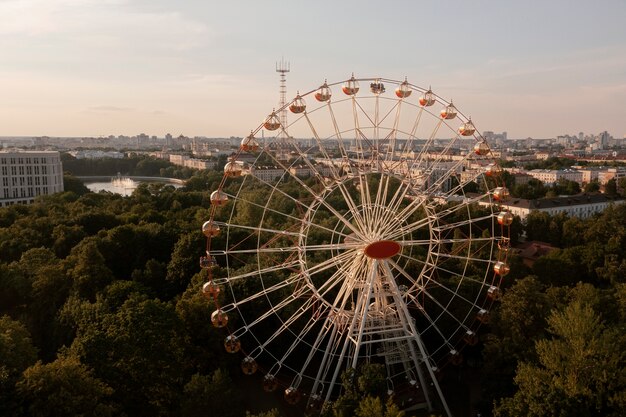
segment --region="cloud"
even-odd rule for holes
[[[210,38],[209,27],[193,17],[189,17],[177,10],[172,11],[163,9],[152,11],[125,0],[8,0],[0,2],[0,35],[45,39],[53,43],[57,38],[66,41],[55,45],[61,48],[79,45],[126,47],[136,45],[152,49],[159,48],[185,50],[204,45]]]
[[[93,106],[88,108],[87,111],[94,112],[105,112],[109,113],[128,112],[134,111],[134,109],[125,107],[110,106],[106,105],[102,105],[100,106]]]

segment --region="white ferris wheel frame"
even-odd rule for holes
[[[216,306],[212,323],[228,330],[227,351],[244,351],[248,371],[265,365],[265,385],[273,389],[290,375],[285,394],[287,401],[295,402],[307,394],[309,407],[330,401],[338,394],[340,372],[364,362],[379,361],[385,365],[390,392],[402,381],[422,392],[424,406],[431,410],[440,406],[450,416],[450,411],[438,382],[440,364],[459,360],[462,343],[476,344],[478,327],[487,320],[489,304],[498,298],[501,279],[509,270],[507,262],[512,217],[498,205],[509,194],[504,187],[488,187],[487,175],[497,178],[501,171],[490,153],[490,147],[468,119],[450,103],[428,90],[403,81],[381,78],[353,78],[323,85],[296,97],[269,115],[243,142],[227,166],[203,230],[208,238],[204,267],[208,273],[204,293]],[[259,178],[261,155],[283,173],[275,180]],[[313,144],[306,148],[287,134],[299,125],[307,127]],[[238,224],[238,210],[243,206],[261,213],[255,224]],[[464,137],[473,139],[473,146],[451,162],[447,159]],[[258,135],[261,130],[279,130],[277,143],[261,144]],[[245,188],[249,179],[259,190],[266,190],[263,201],[252,201]],[[294,105],[298,111],[289,126],[282,126],[278,114]],[[479,178],[486,185],[482,193],[466,195],[462,188]],[[299,216],[272,205],[279,198],[299,209]],[[277,324],[275,330],[256,336],[255,329],[272,320]],[[289,182],[296,185],[307,198],[295,197],[282,188]],[[243,311],[258,302],[268,309],[254,317]],[[336,117],[340,105],[352,111],[351,123]],[[244,294],[237,286],[254,281],[261,288]],[[358,84],[369,81],[372,93],[363,99]],[[483,215],[472,217],[471,208],[480,203],[487,205]],[[327,164],[321,168],[308,153],[314,149]],[[228,189],[230,178],[244,176],[238,189]],[[443,207],[441,202],[460,194],[461,202]],[[322,137],[319,114],[324,114],[328,134]],[[238,160],[249,153],[257,156],[248,166]],[[383,86],[396,86],[396,96],[385,96]],[[241,259],[257,261],[252,269],[241,268]],[[433,127],[420,131],[423,116],[428,117]],[[236,328],[227,322],[230,313],[238,313]],[[430,111],[434,103],[445,107],[439,115]],[[445,140],[438,137],[443,126],[451,137]],[[270,221],[274,216],[284,220],[284,228]],[[315,242],[315,234],[327,236],[327,242]],[[332,204],[338,197],[346,206],[340,209]],[[331,90],[342,84],[345,95]],[[302,178],[298,170],[308,171],[310,179]],[[401,124],[404,114],[408,114],[412,122]],[[474,293],[464,294],[464,286],[472,286]],[[416,238],[419,231],[429,235]],[[290,363],[294,355],[302,359]]]

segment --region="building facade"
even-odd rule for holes
[[[59,152],[53,151],[0,151],[0,207],[16,204],[31,204],[37,196],[52,194],[63,191],[63,171]]]
[[[556,215],[560,213],[564,213],[571,217],[588,218],[597,213],[603,212],[609,205],[615,204],[623,204],[626,200],[618,198],[612,198],[602,194],[578,194],[580,195],[549,198],[545,198],[532,200],[513,198],[500,204],[503,208],[518,216],[523,220],[532,212],[545,212],[551,215]],[[480,205],[489,205],[489,203],[481,202]]]

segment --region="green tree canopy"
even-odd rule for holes
[[[101,417],[117,415],[116,409],[110,400],[113,390],[107,385],[93,376],[91,371],[76,358],[72,357],[61,357],[51,363],[45,364],[39,362],[26,370],[22,378],[17,384],[17,392],[18,398],[22,405],[23,416],[43,417],[51,416],[90,416]]]
[[[537,341],[535,345],[539,363],[524,362],[518,367],[515,382],[519,388],[513,397],[503,399],[494,410],[496,416],[622,416],[626,414],[626,374],[620,371],[626,366],[625,339],[621,333],[605,326],[600,317],[591,307],[575,299],[563,311],[555,310],[548,320],[549,330],[553,337]]]

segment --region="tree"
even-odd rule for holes
[[[546,320],[553,305],[545,291],[545,287],[536,276],[529,276],[518,281],[504,293],[499,308],[492,311],[490,323],[492,332],[487,335],[484,350],[485,361],[483,389],[486,401],[490,404],[492,399],[513,394],[514,390],[512,380],[519,362],[533,360],[535,355],[533,342],[541,338],[545,335]]]
[[[597,179],[585,184],[584,188],[584,192],[587,193],[596,193],[600,191],[600,185]]]
[[[82,181],[72,175],[68,173],[64,173],[63,179],[64,191],[68,192],[72,192],[79,196],[90,192],[89,188],[84,185]]]
[[[0,414],[5,415],[12,415],[15,411],[14,387],[22,372],[35,362],[37,358],[37,352],[31,340],[29,332],[23,324],[18,321],[13,320],[7,316],[0,316]]]
[[[604,186],[604,192],[607,196],[611,196],[612,197],[617,195],[617,183],[615,178],[611,178],[613,179],[608,180],[606,184]]]
[[[355,412],[355,417],[402,417],[405,415],[404,411],[400,411],[396,404],[389,398],[384,406],[380,397],[373,397],[368,395],[361,400]]]
[[[388,398],[383,408],[383,399],[386,395],[386,378],[384,365],[371,363],[364,363],[357,370],[350,368],[341,375],[343,392],[332,405],[332,407],[325,410],[326,415],[331,415],[335,417],[361,416],[402,417],[403,413],[398,410],[397,406]]]
[[[157,300],[147,300],[142,295],[134,294],[114,313],[98,315],[95,319],[80,326],[70,349],[82,362],[94,368],[96,376],[115,389],[114,398],[123,408],[125,412],[131,415],[170,415],[175,410],[181,393],[185,368],[184,355],[184,337],[180,332],[181,324],[176,315],[172,306]]]
[[[265,412],[261,412],[257,414],[252,414],[248,411],[246,411],[246,417],[280,417],[280,414],[277,409],[272,409],[270,410]]]
[[[216,415],[222,417],[238,417],[243,414],[242,393],[236,389],[236,386],[226,371],[217,368],[211,376],[196,374],[192,376],[190,381],[184,386],[184,394],[181,406],[181,413],[183,417],[203,417],[207,415],[207,410],[210,410],[211,415]]]
[[[53,362],[45,365],[39,362],[26,370],[22,378],[16,385],[18,398],[22,405],[23,415],[38,417],[66,415],[70,416],[112,416],[117,414],[116,409],[110,401],[113,390],[104,383],[93,376],[91,371],[75,357],[61,357]]]
[[[105,261],[95,241],[91,239],[86,239],[73,249],[68,261],[71,266],[68,272],[73,280],[73,291],[82,297],[94,300],[97,292],[103,289],[113,280],[113,275],[105,263]]]
[[[197,232],[191,232],[181,236],[175,246],[169,263],[167,267],[167,274],[166,279],[170,284],[174,293],[180,293],[186,288],[190,279],[199,269],[198,260],[203,253],[202,249],[206,242],[201,233]]]
[[[624,353],[625,341],[621,334],[615,329],[607,328],[597,313],[589,306],[575,300],[565,307],[563,311],[555,310],[548,320],[548,330],[554,337],[537,341],[535,345],[539,363],[523,362],[518,368],[514,383],[520,388],[513,397],[503,399],[494,410],[495,416],[622,416],[626,414],[626,374],[615,371],[623,369],[626,364],[626,357]]]
[[[549,238],[549,233],[548,235],[550,221],[551,219],[549,214],[545,212],[536,211],[538,212],[532,212],[527,216],[526,221],[526,233],[529,240],[534,240],[548,242]]]

